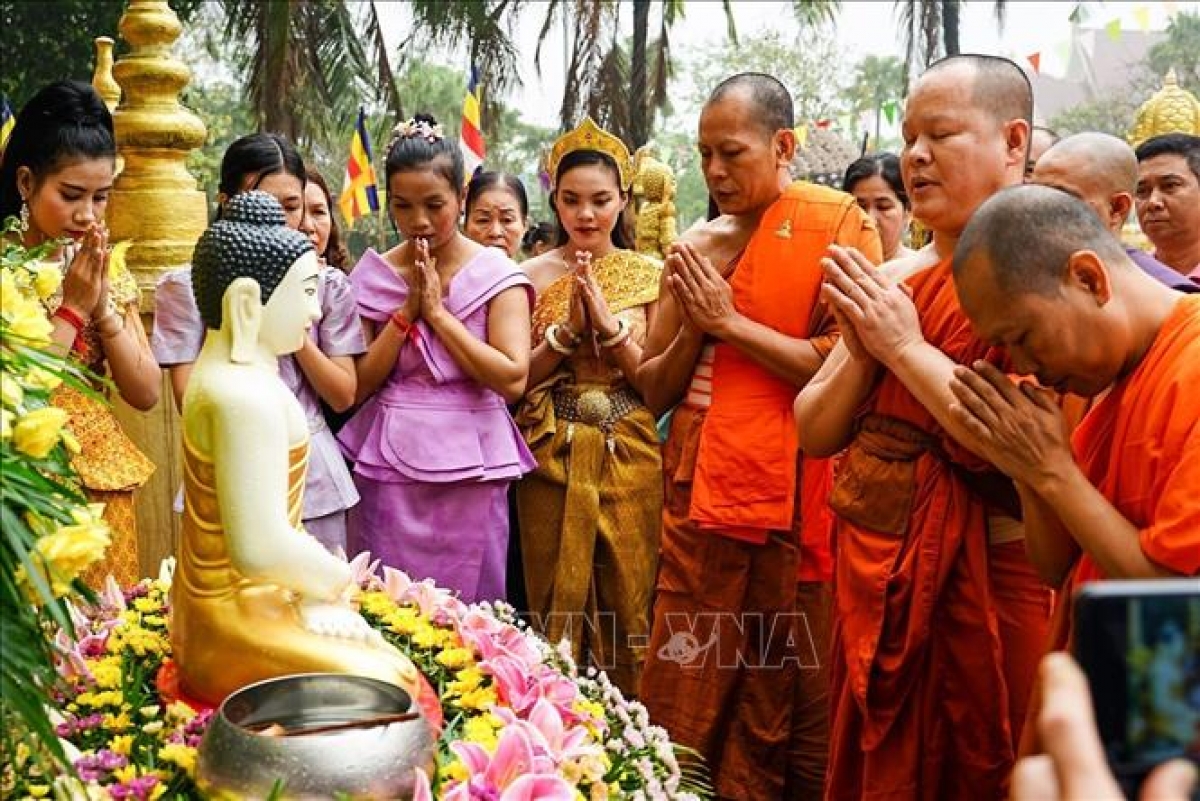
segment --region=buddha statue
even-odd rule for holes
[[[1179,86],[1175,72],[1171,68],[1165,77],[1163,86],[1139,108],[1134,127],[1128,138],[1132,146],[1136,147],[1143,142],[1155,136],[1176,132],[1200,136],[1200,99],[1185,89]]]
[[[653,150],[648,145],[638,150],[635,162],[634,195],[638,198],[635,247],[638,252],[661,260],[677,236],[676,211],[673,201],[676,188],[676,180],[670,167],[656,158]]]
[[[191,376],[183,404],[184,502],[181,541],[172,588],[171,642],[184,695],[214,705],[249,683],[289,674],[324,672],[365,676],[399,685],[416,699],[421,678],[412,663],[371,628],[352,604],[353,585],[350,564],[331,553],[299,526],[308,446],[308,428],[300,405],[278,376],[277,357],[300,350],[308,328],[321,314],[317,298],[318,260],[307,237],[286,227],[283,209],[272,196],[258,191],[235,196],[198,241],[193,260],[193,282],[197,305],[209,331]]]

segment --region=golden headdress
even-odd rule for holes
[[[626,146],[619,138],[602,129],[588,115],[576,129],[565,134],[556,140],[547,158],[546,168],[552,182],[556,181],[559,164],[566,155],[572,152],[586,150],[596,151],[607,155],[613,159],[617,166],[622,190],[627,190],[631,185],[634,175],[633,162]]]

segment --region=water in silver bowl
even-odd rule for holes
[[[272,723],[291,731],[420,711],[404,689],[375,679],[337,674],[305,674],[276,678],[250,685],[230,695],[221,705],[199,747],[196,781],[205,797],[224,799],[267,799],[275,790],[277,799],[410,799],[414,790],[414,767],[421,767],[432,776],[435,747],[434,735],[423,716],[410,721],[296,736],[271,736],[254,730]]]

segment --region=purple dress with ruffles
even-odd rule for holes
[[[353,513],[350,553],[368,549],[385,564],[401,569],[417,579],[431,578],[439,585],[455,591],[466,603],[504,598],[508,528],[507,486],[537,465],[509,414],[502,395],[476,382],[462,369],[424,321],[417,320],[419,335],[406,341],[389,377],[337,435],[344,453],[354,462],[353,473],[362,501]],[[485,247],[451,279],[444,305],[475,337],[486,341],[489,300],[510,287],[523,286],[532,294],[532,285],[518,267],[497,249]],[[351,274],[362,317],[384,326],[408,296],[408,286],[379,253],[368,249]]]
[[[319,395],[307,380],[294,356],[288,355],[278,359],[280,378],[296,397],[304,411],[310,434],[309,462],[305,482],[302,516],[305,528],[329,550],[346,549],[346,512],[359,501],[356,488],[323,415]],[[157,362],[163,367],[194,362],[200,353],[206,331],[194,299],[190,267],[164,273],[156,288],[154,326],[151,338],[151,349]],[[327,266],[320,271],[317,294],[323,317],[310,328],[309,336],[326,356],[359,356],[366,348],[351,282],[342,271]]]

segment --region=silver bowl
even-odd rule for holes
[[[253,729],[273,723],[291,731],[421,711],[404,689],[376,679],[336,674],[302,674],[271,679],[244,687],[228,697],[213,718],[198,750],[196,782],[205,797],[225,799],[330,799],[336,796],[357,799],[410,799],[414,791],[414,768],[421,767],[432,776],[436,743],[424,716],[408,721],[294,736],[269,736]]]

